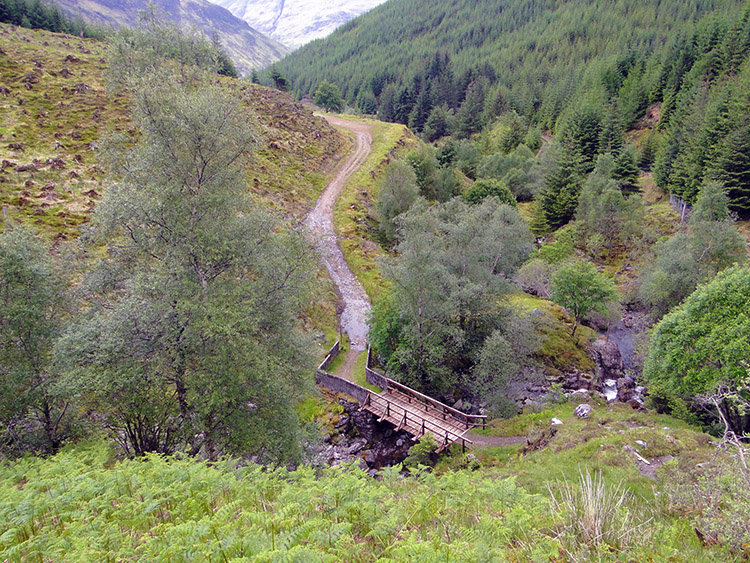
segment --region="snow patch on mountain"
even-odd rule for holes
[[[313,40],[327,36],[340,25],[386,1],[383,0],[215,0],[211,1],[227,9],[236,16],[246,21],[254,28],[291,48],[295,48]]]

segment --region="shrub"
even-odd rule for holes
[[[737,553],[742,553],[746,559],[750,554],[750,504],[747,500],[750,496],[750,475],[738,460],[720,459],[686,474],[675,466],[668,467],[661,478],[666,489],[668,502],[668,510],[689,518],[692,522],[699,537],[706,543],[722,543]]]
[[[404,461],[404,466],[411,468],[417,468],[420,466],[426,466],[430,467],[434,466],[433,454],[438,448],[438,444],[432,434],[426,433],[409,449],[409,455]]]

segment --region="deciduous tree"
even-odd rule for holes
[[[67,368],[69,384],[104,417],[108,427],[129,453],[185,451],[214,458],[222,452],[261,454],[270,461],[294,458],[297,447],[294,401],[305,388],[309,349],[296,327],[308,278],[308,246],[300,236],[251,203],[240,167],[257,143],[257,134],[246,109],[219,85],[203,82],[187,85],[168,80],[136,93],[133,114],[142,136],[132,149],[126,140],[112,139],[105,149],[110,185],[96,213],[93,240],[107,245],[108,254],[84,284],[87,298],[84,313],[59,342],[58,351]]]
[[[618,299],[618,294],[613,282],[597,271],[594,265],[585,261],[578,261],[563,265],[551,278],[551,297],[553,301],[568,310],[574,316],[574,323],[572,331],[573,337],[581,319],[592,312],[606,312],[607,304]]]
[[[52,349],[61,329],[64,306],[65,284],[47,247],[35,234],[23,227],[15,226],[0,234],[0,448],[7,452],[20,453],[29,449],[47,453],[56,452],[65,437],[65,416],[68,411],[68,401],[59,387],[59,373],[53,363]]]
[[[344,101],[337,85],[324,80],[319,85],[314,95],[314,99],[315,103],[322,107],[328,112],[332,111],[339,112],[343,109]]]
[[[698,396],[713,394],[721,387],[740,394],[745,403],[750,397],[747,387],[750,352],[750,269],[741,265],[737,265],[719,274],[709,283],[699,287],[684,303],[666,316],[656,325],[649,346],[649,353],[644,366],[644,376],[649,384],[658,388],[659,394],[691,404]],[[746,414],[737,409],[738,404],[728,399],[726,392],[718,405],[734,432],[741,437],[750,427]]]

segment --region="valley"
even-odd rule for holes
[[[492,2],[419,5],[407,0],[348,6],[367,13],[278,61],[250,53],[242,72],[265,65],[248,80],[226,74],[228,46],[162,22],[90,37],[50,32],[24,25],[0,24],[0,489],[0,556],[10,561],[597,561],[745,561],[748,556],[748,358],[750,354],[747,128],[750,11],[731,0],[702,3],[613,1],[609,7],[583,0],[565,3]],[[233,11],[255,12],[272,31],[306,38],[298,26],[315,8],[287,2],[234,3]],[[316,33],[344,9],[330,4],[304,33]],[[453,446],[427,428],[430,416],[457,432]]]

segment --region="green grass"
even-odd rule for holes
[[[543,449],[519,456],[520,446],[508,446],[478,450],[477,455],[483,465],[498,468],[501,475],[514,475],[519,483],[532,492],[544,493],[548,481],[575,480],[580,469],[585,467],[589,472],[600,471],[610,483],[622,481],[634,492],[643,498],[653,500],[655,480],[641,474],[633,456],[623,448],[627,446],[635,448],[641,455],[651,460],[661,456],[672,456],[687,468],[715,457],[715,447],[710,444],[711,437],[675,418],[650,412],[641,413],[622,403],[608,404],[598,398],[586,398],[576,397],[563,404],[551,406],[542,412],[523,414],[511,419],[498,419],[489,422],[487,429],[472,430],[470,434],[497,436],[538,436],[541,431],[550,427],[550,420],[555,416],[564,422],[557,428],[557,433]],[[594,407],[589,419],[578,419],[573,413],[575,406],[586,401]],[[645,442],[647,447],[636,445],[636,439]]]
[[[129,116],[129,96],[109,93],[105,90],[106,46],[103,42],[0,24],[0,86],[10,88],[10,95],[0,98],[0,159],[21,165],[38,162],[43,165],[35,170],[19,172],[11,165],[0,172],[0,204],[5,205],[12,220],[33,225],[49,239],[76,238],[81,224],[86,222],[106,188],[105,172],[97,162],[96,145],[106,133],[113,131],[136,137],[137,132]],[[249,190],[260,202],[296,219],[302,219],[326,185],[328,174],[338,160],[344,147],[344,139],[322,119],[317,117],[286,94],[237,80],[224,78],[222,84],[238,93],[249,109],[249,118],[257,124],[261,144],[246,172]],[[54,157],[63,159],[64,165],[57,170],[43,163]],[[58,201],[44,201],[49,184]],[[78,62],[66,61],[68,55],[74,56]],[[11,148],[20,143],[21,149]]]
[[[355,121],[371,123],[373,127],[373,140],[371,153],[357,172],[353,174],[334,207],[334,226],[340,237],[340,246],[350,268],[360,282],[372,302],[376,301],[386,286],[376,262],[385,254],[377,242],[374,224],[372,206],[378,190],[377,180],[386,165],[389,152],[395,149],[397,153],[411,147],[416,140],[403,125],[378,122],[357,117],[345,116]]]
[[[32,225],[51,242],[76,238],[82,225],[89,222],[97,204],[106,192],[106,173],[97,161],[96,145],[108,132],[115,131],[134,137],[138,135],[129,115],[129,96],[106,92],[104,74],[107,44],[97,41],[0,24],[0,85],[11,90],[7,97],[0,96],[0,160],[22,165],[60,157],[64,164],[58,169],[45,165],[33,170],[19,172],[14,166],[6,166],[0,173],[0,205],[7,207],[10,220]],[[223,84],[237,93],[249,109],[248,118],[257,126],[261,142],[244,174],[249,191],[260,204],[271,208],[293,220],[301,220],[311,208],[327,183],[330,173],[345,148],[345,138],[285,93],[224,77]],[[333,343],[337,330],[335,310],[337,298],[324,269],[317,273],[318,286],[301,322],[309,331],[326,334],[326,343]],[[72,54],[78,62],[65,61]],[[17,143],[21,145],[21,151],[10,147]],[[38,81],[27,88],[27,80]],[[55,198],[44,198],[50,192]]]
[[[716,454],[705,435],[670,417],[635,412],[624,406],[597,406],[587,421],[571,417],[572,403],[493,425],[533,431],[552,414],[565,421],[547,447],[518,458],[517,447],[495,447],[475,452],[484,467],[461,471],[467,460],[460,452],[439,462],[434,472],[407,478],[388,468],[375,480],[357,467],[274,469],[228,459],[209,464],[197,459],[150,455],[136,460],[118,460],[105,444],[83,444],[46,459],[29,457],[0,466],[0,556],[10,561],[41,560],[89,561],[96,560],[222,560],[374,561],[384,558],[394,561],[618,561],[732,561],[741,559],[721,546],[702,546],[697,540],[691,514],[671,512],[662,483],[643,477],[624,448],[639,439],[649,443],[641,453],[647,457],[669,453],[690,466]],[[621,550],[604,544],[578,544],[583,537],[563,533],[566,523],[582,515],[573,505],[569,514],[551,504],[551,495],[578,494],[581,472],[600,475],[607,491],[623,490],[634,496],[628,504],[629,515],[648,526]],[[296,410],[305,423],[325,418],[328,429],[342,412],[334,396],[321,395],[301,401]],[[598,557],[586,557],[588,547],[600,553]]]
[[[584,372],[591,372],[595,368],[594,363],[588,351],[588,345],[597,338],[597,333],[593,329],[579,324],[575,337],[572,336],[573,319],[559,306],[548,300],[518,292],[511,297],[511,303],[526,312],[536,309],[546,312],[539,327],[543,340],[539,350],[536,354],[537,359],[545,366],[548,375],[557,375],[566,370],[577,369]]]

